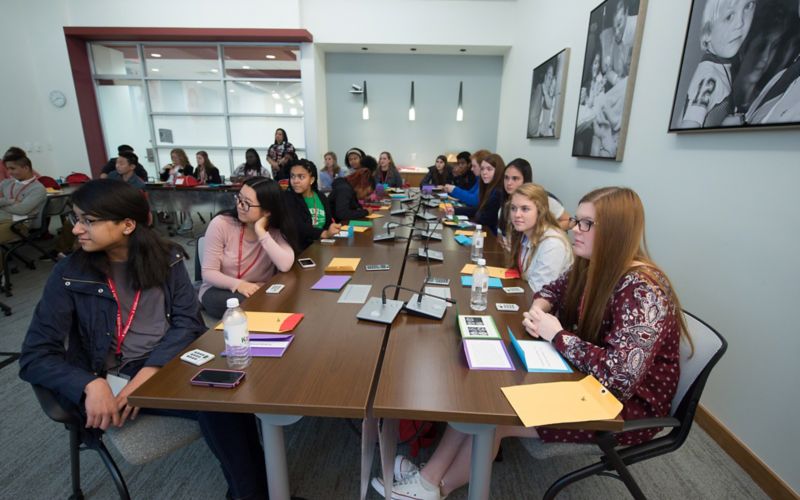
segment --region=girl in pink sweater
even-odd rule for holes
[[[237,209],[220,213],[210,222],[205,235],[205,245],[202,256],[202,285],[199,291],[200,300],[207,313],[214,317],[220,317],[224,314],[226,299],[233,297],[243,300],[254,293],[278,272],[286,272],[292,267],[294,259],[294,235],[293,226],[289,220],[290,215],[285,209],[278,184],[271,179],[256,177],[246,180],[237,196]]]

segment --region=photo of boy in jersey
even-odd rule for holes
[[[778,124],[797,125],[800,120],[800,8],[800,0],[694,0],[670,124],[670,131],[722,128],[729,129]]]

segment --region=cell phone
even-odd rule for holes
[[[366,265],[366,271],[386,271],[390,270],[390,265],[386,264],[372,264],[370,265]]]
[[[315,262],[312,259],[308,258],[300,258],[302,259],[298,259],[298,264],[299,264],[301,268],[312,268],[316,266]]]
[[[245,378],[245,371],[234,370],[214,369],[202,369],[194,375],[190,381],[191,385],[226,388],[234,388]]]
[[[445,278],[429,277],[426,282],[432,285],[441,285],[446,286],[450,284],[450,279]]]

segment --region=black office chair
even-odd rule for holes
[[[111,475],[121,499],[129,500],[130,496],[124,479],[103,441],[103,432],[98,429],[88,429],[84,427],[82,416],[77,408],[65,405],[55,397],[55,393],[44,387],[33,384],[33,390],[45,414],[54,421],[64,424],[70,435],[70,456],[72,493],[69,500],[80,500],[84,498],[80,485],[80,463],[79,452],[88,449],[95,450],[100,456],[105,466]]]
[[[672,402],[670,416],[626,421],[621,432],[655,428],[672,428],[667,434],[657,436],[650,441],[627,447],[619,447],[615,432],[596,432],[598,450],[594,445],[576,444],[543,444],[535,440],[522,440],[534,458],[544,459],[559,454],[595,453],[601,455],[600,461],[562,476],[549,487],[543,498],[547,500],[552,499],[568,485],[594,475],[613,477],[624,482],[634,499],[646,498],[628,469],[630,465],[675,451],[681,447],[688,437],[705,384],[711,371],[727,349],[727,342],[716,330],[691,313],[684,311],[686,322],[694,347],[693,355],[687,342],[681,341],[680,376],[677,390]]]

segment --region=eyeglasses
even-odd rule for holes
[[[233,196],[237,204],[238,205],[249,211],[251,207],[260,207],[260,205],[255,205],[244,199],[239,195],[238,194]]]
[[[597,223],[589,219],[578,219],[575,217],[569,217],[569,223],[568,228],[571,229],[575,228],[577,226],[581,232],[586,232],[590,231],[592,227]]]
[[[73,226],[77,226],[79,224],[83,225],[87,230],[91,230],[91,229],[95,223],[105,221],[118,221],[123,219],[98,218],[96,219],[88,219],[84,216],[80,216],[80,217],[73,213],[66,214],[68,220]]]

